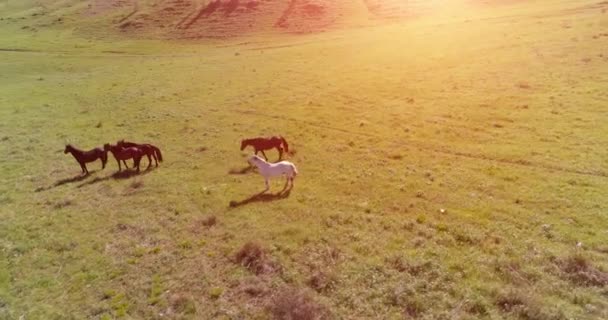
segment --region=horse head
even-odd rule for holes
[[[106,152],[111,150],[111,145],[109,143],[105,143],[103,147],[104,151],[106,151]]]
[[[64,154],[66,154],[72,150],[73,148],[71,144],[66,144],[64,151]]]
[[[241,149],[239,150],[243,151],[246,147],[248,145],[248,141],[247,139],[243,139],[242,141],[241,139]]]
[[[255,155],[250,156],[248,160],[249,163],[255,164],[261,162],[265,162],[262,158],[257,155],[253,154]]]

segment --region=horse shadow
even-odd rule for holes
[[[275,201],[288,198],[290,195],[292,187],[288,188],[285,188],[279,192],[274,194],[266,193],[266,191],[261,192],[253,195],[243,200],[239,201],[234,200],[230,201],[229,206],[232,208],[240,207],[251,203],[258,202],[268,202]]]
[[[66,184],[78,182],[82,181],[90,177],[92,173],[94,173],[97,171],[89,171],[89,174],[82,174],[78,175],[68,178],[64,178],[57,181],[51,185],[46,187],[39,187],[34,191],[36,192],[40,192],[52,189],[53,188],[61,186]]]
[[[103,177],[96,177],[89,181],[82,183],[76,187],[80,188],[97,183],[109,180],[109,179],[120,180],[126,179],[130,178],[134,176],[139,176],[147,174],[155,169],[152,167],[146,170],[138,171],[131,169],[124,170],[122,171],[118,171],[110,175]]]
[[[248,166],[240,169],[236,169],[234,168],[228,171],[230,172],[227,173],[234,175],[243,175],[254,171],[255,167],[253,166]]]
[[[81,181],[89,177],[91,175],[89,174],[81,174],[73,177],[61,179],[56,182],[51,186],[53,187],[57,187],[65,184],[77,182]]]

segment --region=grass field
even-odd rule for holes
[[[134,15],[129,1],[114,1],[117,7],[103,10],[98,1],[3,1],[0,9],[0,319],[588,319],[608,319],[608,3],[598,1],[430,1],[413,15],[401,1],[328,2],[295,6],[290,17],[280,10],[255,11],[247,32],[215,25],[216,17],[199,10],[210,22],[193,21],[194,11],[183,17],[153,16],[163,1],[140,1]],[[80,177],[77,162],[63,151],[66,142],[87,149],[120,139],[155,143],[162,149],[165,161],[157,168],[138,174],[119,175],[113,157],[103,171],[99,162],[89,164],[90,176]],[[290,156],[300,172],[292,191],[285,196],[276,195],[284,181],[274,180],[269,195],[252,197],[264,188],[263,178],[247,168],[246,158],[253,150],[239,151],[241,138],[281,134],[290,142]],[[310,28],[309,12],[322,14]],[[270,23],[288,17],[291,24]],[[201,1],[188,5],[206,10]],[[240,20],[228,12],[225,19]]]

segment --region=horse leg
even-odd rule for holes
[[[268,161],[267,155],[266,157],[264,150],[263,152],[263,150],[259,150],[261,151],[263,156],[264,156],[265,160]]]
[[[279,154],[279,161],[283,160],[282,159],[283,150],[282,149],[280,146],[275,147],[277,150]]]
[[[85,164],[83,163],[85,162],[80,162],[79,160],[80,167],[81,165],[82,174],[86,174],[87,173]]]
[[[117,160],[118,165],[119,169],[119,172],[121,172],[121,164],[120,160]],[[123,161],[124,163],[124,160]],[[126,166],[126,163],[125,164]]]
[[[152,161],[152,159],[150,155],[151,154],[147,154],[147,156],[149,163],[146,170],[147,170],[151,167],[152,163],[151,159]]]
[[[266,187],[264,191],[264,192],[269,190],[270,186],[269,188],[269,179],[267,178],[265,178],[265,187]]]
[[[127,164],[126,160],[122,159],[124,160],[122,160],[124,164],[126,169],[128,169],[129,168]]]

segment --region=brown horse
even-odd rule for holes
[[[102,169],[104,169],[107,162],[107,152],[99,148],[95,148],[91,150],[87,151],[83,151],[76,148],[70,144],[65,146],[64,154],[71,153],[76,160],[77,160],[81,167],[82,173],[88,175],[89,173],[85,163],[87,163],[96,161],[97,159],[101,159],[102,163]]]
[[[141,144],[130,142],[124,141],[124,139],[118,141],[117,144],[118,147],[126,148],[133,147],[137,148],[142,151],[143,155],[147,156],[149,163],[147,169],[149,169],[152,163],[152,157],[155,161],[156,167],[158,167],[158,163],[163,161],[162,155],[160,149],[153,145],[149,144]],[[123,161],[126,167],[127,166],[126,162]]]
[[[249,139],[245,139],[241,141],[241,151],[245,149],[248,146],[254,146],[256,156],[260,151],[265,158],[267,162],[268,159],[263,150],[267,150],[275,148],[279,151],[279,160],[282,160],[283,151],[288,152],[288,144],[286,140],[281,136],[273,136],[268,138],[262,137],[255,138]]]
[[[140,169],[140,163],[143,153],[140,149],[133,147],[124,148],[106,143],[104,147],[105,152],[110,151],[113,155],[117,162],[119,167],[119,173],[121,170],[121,165],[120,161],[122,160],[133,159],[134,161],[134,165],[139,173]]]

